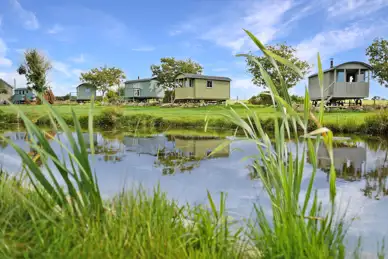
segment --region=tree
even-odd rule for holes
[[[204,68],[199,64],[190,59],[184,60],[177,60],[173,57],[166,57],[160,59],[160,65],[151,65],[152,76],[157,77],[158,83],[161,86],[166,90],[173,90],[176,86],[175,80],[178,75],[182,73],[201,74]]]
[[[119,86],[126,77],[125,77],[124,73],[121,69],[114,67],[109,68],[105,66],[106,67],[94,68],[90,70],[91,71],[85,73],[81,73],[80,80],[80,81],[94,85],[97,89],[97,90],[101,91],[103,96],[105,95],[105,94],[111,87],[116,85]]]
[[[277,55],[286,59],[292,63],[299,68],[303,75],[303,76],[307,74],[311,66],[307,62],[300,59],[296,56],[296,49],[291,46],[284,44],[277,44],[275,45],[267,45],[266,48],[271,52]],[[299,76],[294,70],[282,64],[277,63],[278,67],[287,87],[290,88],[296,85],[303,77]],[[270,60],[265,56],[257,57],[258,61],[262,64],[263,68],[268,72],[270,77],[279,91],[281,84],[280,77],[278,73],[273,66]],[[262,75],[261,76],[259,65],[253,61],[249,59],[247,59],[248,70],[253,76],[252,82],[257,85],[265,88],[266,84]]]
[[[40,94],[44,93],[48,88],[47,79],[47,75],[49,71],[52,67],[49,60],[42,54],[38,50],[34,49],[31,49],[24,52],[24,62],[18,67],[17,72],[21,75],[25,75],[27,82],[27,86],[35,91]]]
[[[373,78],[377,80],[379,84],[384,85],[382,86],[388,87],[388,40],[387,40],[380,38],[376,38],[373,42],[366,50],[366,55],[368,56],[370,65],[372,66],[373,74]]]

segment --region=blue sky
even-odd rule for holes
[[[366,61],[365,49],[375,37],[388,37],[388,0],[221,0],[171,0],[137,1],[115,0],[111,1],[99,0],[68,0],[64,1],[36,0],[0,0],[0,77],[11,83],[16,79],[18,87],[24,86],[26,79],[16,74],[15,69],[21,63],[23,51],[28,48],[37,48],[47,55],[52,62],[53,68],[48,77],[56,95],[74,92],[79,80],[79,74],[94,67],[106,65],[119,67],[123,69],[128,79],[151,76],[150,65],[158,63],[161,57],[191,58],[204,66],[204,74],[232,77],[232,98],[246,99],[263,90],[251,84],[251,75],[246,72],[245,61],[233,55],[257,50],[241,29],[249,29],[262,41],[269,44],[284,42],[297,48],[298,56],[315,65],[317,52],[321,53],[324,69],[328,66],[331,57],[336,64],[352,60]],[[388,97],[388,90],[373,82],[371,88],[371,96],[377,95]],[[304,80],[291,91],[302,95],[306,81]],[[311,72],[317,71],[314,65]]]

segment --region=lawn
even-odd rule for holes
[[[155,117],[161,117],[166,120],[173,121],[179,121],[183,120],[188,121],[193,121],[204,120],[206,116],[212,119],[217,119],[222,118],[224,114],[228,111],[228,108],[224,106],[213,106],[194,108],[182,108],[178,107],[172,108],[163,108],[154,106],[148,107],[133,107],[130,106],[122,108],[125,115],[144,114],[151,115]],[[347,121],[354,121],[355,124],[363,123],[366,116],[373,114],[375,112],[333,112],[325,114],[325,122],[332,124],[337,123],[341,123]],[[73,109],[78,116],[88,115],[89,105],[54,105],[54,108],[58,110],[61,115],[66,116],[71,116],[71,109]],[[29,105],[18,105],[17,107],[31,118],[37,118],[45,114],[45,106]],[[273,108],[269,107],[249,106],[249,108],[256,112],[262,119],[266,119],[275,115]],[[246,109],[240,105],[233,105],[232,107],[241,115],[246,114]],[[9,106],[2,106],[0,109],[6,112],[14,112],[13,108]],[[96,115],[107,107],[97,106],[94,109]]]

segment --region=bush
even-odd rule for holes
[[[118,95],[116,91],[110,90],[109,90],[106,95],[106,98],[107,102],[111,103],[119,101],[118,100]]]
[[[100,115],[96,116],[95,123],[96,121],[96,125],[104,128],[105,127],[112,127],[121,126],[118,124],[121,124],[121,118],[123,117],[123,113],[122,110],[116,107],[112,107],[102,110],[102,111]]]
[[[384,134],[384,135],[388,134],[388,111],[383,111],[376,114],[369,116],[368,115],[365,119],[365,131],[366,133],[375,135],[376,134]]]
[[[162,101],[164,103],[171,103],[175,98],[175,91],[173,90],[166,90]]]
[[[272,103],[272,99],[270,93],[267,91],[261,93],[257,96],[254,96],[249,99],[248,101],[250,104],[257,105],[271,105]]]
[[[295,95],[292,95],[290,96],[292,103],[303,104],[304,102],[304,97]]]

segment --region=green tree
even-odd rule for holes
[[[17,72],[21,75],[25,75],[27,82],[27,87],[31,88],[37,92],[37,93],[41,94],[47,90],[48,86],[47,79],[47,75],[49,71],[52,67],[49,60],[42,54],[36,49],[30,49],[25,51],[24,56],[24,62],[18,67]]]
[[[184,60],[177,60],[173,57],[166,57],[160,59],[160,65],[151,65],[152,76],[157,77],[158,83],[161,86],[166,90],[173,90],[176,86],[175,80],[178,75],[182,73],[201,74],[204,68],[199,64],[190,59]]]
[[[388,40],[386,40],[382,38],[376,38],[373,42],[366,50],[366,55],[368,56],[369,62],[372,67],[373,73],[373,78],[377,80],[379,84],[384,85],[382,86],[388,87]]]
[[[303,75],[307,74],[311,66],[307,62],[300,59],[296,56],[296,49],[291,46],[284,44],[277,44],[275,45],[267,45],[266,48],[271,52],[277,55],[286,59],[292,63],[299,68]],[[287,87],[290,88],[296,85],[304,77],[301,77],[292,69],[282,64],[278,63],[278,66]],[[256,57],[263,67],[269,74],[276,87],[280,90],[281,86],[280,77],[275,68],[269,59],[265,56]],[[248,68],[248,70],[253,76],[252,82],[257,85],[261,87],[265,88],[266,84],[260,72],[260,69],[258,64],[250,59],[246,59]]]
[[[96,68],[91,69],[90,71],[85,73],[81,73],[80,80],[81,82],[88,83],[94,85],[97,89],[97,90],[101,91],[103,96],[105,95],[105,94],[111,87],[116,85],[119,86],[125,78],[126,78],[124,73],[121,69],[114,67],[109,68],[105,66],[104,67]]]

